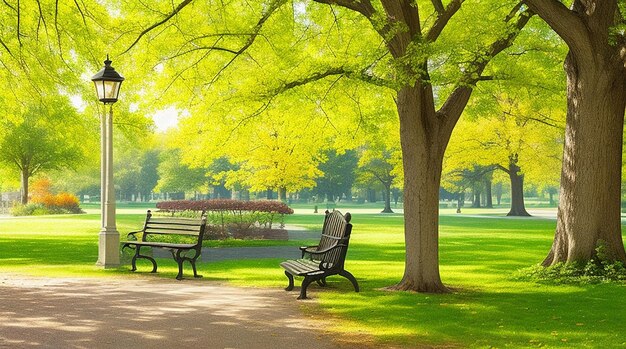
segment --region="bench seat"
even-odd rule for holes
[[[314,261],[307,259],[300,259],[296,260],[291,260],[283,262],[280,265],[288,272],[293,275],[304,276],[308,276],[319,275],[324,273],[324,271],[320,269],[320,265],[319,262]]]

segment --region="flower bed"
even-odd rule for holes
[[[207,213],[207,222],[217,228],[209,231],[207,235],[207,239],[241,238],[246,239],[271,238],[276,239],[278,235],[282,239],[287,239],[287,234],[277,234],[273,226],[278,222],[280,229],[284,231],[284,215],[293,214],[293,210],[283,203],[278,201],[261,200],[255,201],[247,201],[223,199],[213,200],[182,200],[159,202],[156,206],[160,212],[166,212],[181,215],[195,215],[203,211]]]

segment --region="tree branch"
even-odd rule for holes
[[[81,15],[84,24],[86,27],[87,23],[86,21],[85,14],[83,12],[83,11],[80,6],[76,0],[74,0],[76,7]]]
[[[579,50],[584,47],[590,47],[591,43],[589,42],[588,31],[584,21],[575,13],[567,8],[561,1],[555,0],[523,0],[525,4],[542,18],[567,44],[571,48]]]
[[[432,3],[437,13],[441,15],[445,10],[444,6],[441,0],[431,0]]]
[[[286,0],[274,0],[270,5],[267,10],[262,16],[257,23],[253,29],[251,34],[248,39],[244,44],[239,50],[235,51],[234,56],[227,64],[223,66],[207,85],[209,85],[216,81],[223,71],[227,69],[232,63],[254,43],[260,32],[264,24],[278,8],[288,1]],[[227,51],[227,48],[222,50]]]
[[[454,0],[449,3],[447,8],[444,10],[440,0],[433,0],[433,4],[437,1],[441,6],[443,11],[440,11],[435,7],[437,11],[438,15],[435,22],[426,35],[425,38],[427,42],[432,42],[436,41],[439,36],[454,14],[458,12],[462,4],[466,0]]]
[[[507,168],[499,164],[495,164],[496,168],[501,170],[510,175],[511,173],[511,171]]]
[[[357,1],[353,0],[314,0],[315,2],[322,3],[330,5],[335,5],[349,9],[357,12],[369,19],[376,13],[376,11],[370,1],[368,0]]]
[[[471,95],[473,87],[481,78],[483,72],[487,65],[494,57],[505,49],[511,46],[523,28],[534,14],[531,10],[526,10],[521,13],[513,27],[508,33],[491,44],[482,55],[476,57],[466,70],[464,76],[459,85],[451,94],[437,113],[440,118],[446,118],[445,124],[440,131],[449,135],[452,131],[465,107]]]
[[[59,1],[60,0],[56,0],[55,3],[55,11],[54,22],[55,30],[57,34],[57,39],[59,50],[60,52],[61,50],[61,41],[60,37],[61,37],[58,25]]]
[[[20,47],[22,46],[21,37],[20,27],[21,25],[21,17],[20,4],[20,0],[17,0],[17,38]]]
[[[43,23],[47,33],[47,27],[41,6],[40,0],[36,0],[38,8],[39,14],[39,15],[36,32],[37,36],[37,40],[38,40],[39,32],[42,21]]]
[[[390,25],[388,23],[382,24],[378,22],[374,18],[377,12],[370,0],[313,0],[316,2],[329,5],[335,5],[358,12],[369,20],[373,27],[386,42],[389,38],[387,36],[391,29]]]
[[[15,57],[11,51],[1,38],[0,39],[0,43],[4,48],[10,55],[11,57],[15,59]]]
[[[14,11],[15,12],[17,13],[17,9],[6,1],[7,0],[3,0],[4,4]]]
[[[300,86],[323,79],[330,76],[341,75],[370,83],[375,85],[392,89],[395,89],[395,85],[391,82],[375,76],[367,74],[363,71],[357,73],[342,66],[340,67],[330,67],[324,71],[315,72],[309,76],[298,80],[287,82],[282,86],[272,91],[271,95],[275,95]]]
[[[132,44],[124,51],[120,54],[124,54],[131,50],[141,39],[145,35],[154,29],[162,25],[167,22],[173,17],[177,14],[185,7],[193,1],[191,0],[184,0],[170,13],[162,20],[150,26],[141,32]]]

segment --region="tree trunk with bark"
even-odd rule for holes
[[[518,161],[518,154],[509,155],[509,163],[507,168],[501,165],[497,165],[497,168],[503,171],[509,175],[511,190],[511,206],[510,210],[507,214],[507,216],[532,216],[525,210],[524,193],[523,185],[524,181],[524,177],[521,173],[521,168],[517,165]]]
[[[486,197],[485,204],[484,208],[493,208],[492,189],[491,173],[488,178],[485,179],[485,199]]]
[[[524,191],[524,175],[519,173],[520,169],[517,165],[511,163],[508,173],[510,179],[511,185],[511,206],[510,210],[507,214],[507,216],[532,216],[525,210]]]
[[[503,187],[502,183],[498,182],[495,187],[496,202],[498,206],[500,206],[503,192]]]
[[[284,187],[282,187],[278,189],[278,200],[281,201],[286,201],[287,199],[287,189]]]
[[[384,187],[383,191],[384,203],[384,209],[380,212],[383,213],[394,213],[392,209],[390,204],[391,202],[391,183],[383,183],[383,187]]]
[[[20,174],[21,176],[21,188],[20,192],[21,196],[21,204],[25,206],[28,202],[29,186],[29,179],[30,175],[28,167],[22,167]]]
[[[587,261],[595,256],[598,245],[604,245],[608,259],[626,261],[621,231],[621,180],[622,140],[626,92],[625,73],[622,65],[615,65],[608,67],[584,67],[571,51],[565,63],[568,80],[568,108],[560,193],[555,238],[551,249],[543,263],[545,266],[563,262]]]
[[[432,97],[428,95],[430,86],[403,87],[398,93],[397,106],[400,119],[400,135],[403,155],[405,200],[404,205],[405,217],[404,221],[406,257],[404,274],[401,281],[390,289],[438,293],[449,292],[440,279],[438,256],[438,237],[439,189],[443,158],[443,152],[451,135],[442,133],[433,108],[423,108]]]
[[[557,0],[525,0],[529,7],[545,20],[567,44],[570,50],[565,61],[565,69],[567,76],[567,96],[568,100],[563,161],[561,176],[561,184],[555,236],[551,249],[542,264],[547,266],[562,262],[584,262],[594,258],[598,245],[603,245],[605,257],[610,260],[626,262],[626,255],[622,239],[620,200],[623,124],[626,101],[626,73],[624,55],[626,51],[626,39],[623,33],[614,30],[615,26],[623,22],[616,0],[597,1],[575,0],[569,9]]]
[[[473,192],[472,206],[470,207],[475,208],[480,208],[481,206],[481,194],[480,192],[475,185]]]

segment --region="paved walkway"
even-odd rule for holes
[[[0,274],[0,348],[195,348],[237,348],[248,349],[303,348],[320,349],[343,348],[364,348],[363,343],[355,344],[335,342],[323,329],[325,325],[304,316],[299,307],[311,301],[297,302],[293,293],[276,290],[231,287],[211,282],[191,280],[147,279],[137,277],[120,279],[60,279],[30,278]]]

